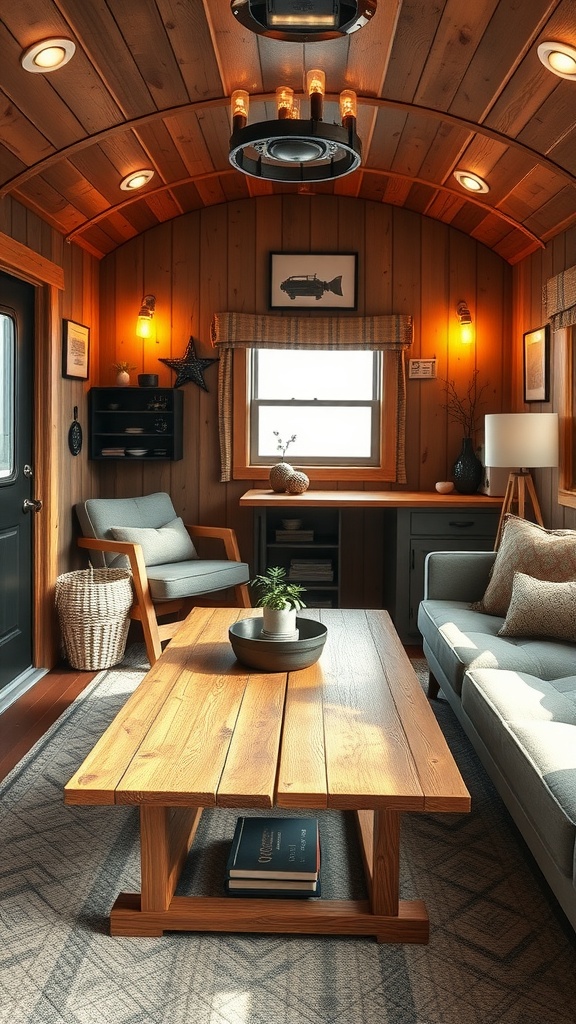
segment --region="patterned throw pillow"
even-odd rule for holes
[[[506,636],[533,637],[545,637],[576,642],[576,582],[559,583],[538,580],[518,571],[514,575],[512,596],[504,624],[499,631],[499,635]]]
[[[144,561],[147,566],[184,561],[198,558],[197,553],[191,539],[181,518],[178,517],[159,529],[146,528],[111,527],[109,533],[114,540],[138,543],[142,546]]]
[[[576,530],[547,530],[528,521],[509,514],[506,518],[500,546],[493,566],[489,583],[482,600],[472,605],[473,609],[494,615],[506,616],[512,593],[514,572],[522,572],[540,580],[555,582],[564,582],[576,579]]]

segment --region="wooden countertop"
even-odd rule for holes
[[[468,507],[492,509],[502,508],[503,496],[488,496],[483,494],[463,495],[456,492],[446,495],[430,492],[359,490],[309,490],[300,495],[274,492],[268,489],[250,489],[241,496],[239,503],[241,507],[286,507],[302,509],[308,507],[334,507],[345,508],[350,507],[373,508],[435,508]]]

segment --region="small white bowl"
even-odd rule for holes
[[[302,524],[302,519],[283,519],[282,524],[285,530],[299,530]]]
[[[454,484],[450,481],[440,481],[435,484],[435,488],[438,493],[443,494],[448,494],[454,491]]]

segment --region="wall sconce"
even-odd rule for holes
[[[141,301],[141,307],[137,318],[136,333],[137,337],[145,339],[151,339],[155,335],[153,318],[155,313],[156,301],[155,296],[150,294],[144,296]]]
[[[474,339],[474,334],[472,326],[472,317],[469,309],[465,301],[461,301],[457,304],[456,311],[460,327],[460,334],[461,342],[467,344],[471,343]]]

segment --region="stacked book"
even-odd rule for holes
[[[114,457],[125,456],[125,447],[104,447],[101,451],[102,456]]]
[[[295,558],[291,559],[288,577],[291,580],[299,580],[305,582],[332,582],[334,576],[331,559],[301,559]]]
[[[259,897],[307,898],[320,896],[320,848],[318,819],[306,817],[239,817],[237,822],[227,866],[225,889],[229,895]]]
[[[278,528],[275,532],[275,538],[277,543],[304,543],[313,542],[314,538],[314,529],[308,529],[288,530]]]

